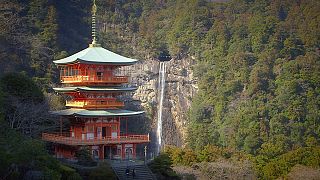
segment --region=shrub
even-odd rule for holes
[[[60,165],[60,170],[62,175],[61,179],[64,180],[81,180],[82,178],[76,171],[75,169],[69,167],[64,165]]]
[[[88,148],[88,147],[83,146],[85,147],[80,148],[76,153],[75,156],[77,157],[78,161],[78,162],[80,165],[89,166],[95,166],[96,164],[96,162],[94,162],[91,156],[91,154]]]
[[[92,180],[116,180],[116,177],[112,169],[108,163],[100,163],[98,167],[93,170],[92,171],[89,176],[89,179]]]
[[[190,149],[189,149],[185,150],[185,151],[182,156],[182,164],[185,165],[190,166],[197,162],[198,162],[196,154]]]
[[[223,152],[222,149],[216,146],[210,145],[206,145],[198,154],[199,159],[202,163],[203,161],[206,162],[213,162],[215,161],[222,156]]]
[[[165,148],[165,152],[171,159],[173,164],[175,165],[182,164],[183,160],[183,157],[184,153],[182,149],[174,146],[166,146]]]
[[[156,174],[157,175],[157,179],[180,179],[178,175],[173,171],[171,167],[172,165],[172,161],[168,154],[166,153],[161,153],[161,154],[148,164],[148,165],[152,172]]]

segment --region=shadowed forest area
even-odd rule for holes
[[[193,166],[198,163],[217,163],[221,161],[233,163],[241,162],[255,178],[270,179],[284,177],[298,164],[314,168],[320,168],[320,23],[320,0],[239,0],[221,1],[189,0],[101,0],[97,0],[98,41],[103,47],[126,56],[146,61],[158,56],[161,51],[168,50],[172,57],[179,60],[190,58],[194,60],[193,72],[198,85],[198,92],[192,99],[192,104],[188,112],[188,136],[183,148],[179,147],[165,147],[164,164],[160,161],[151,165],[153,170],[164,177],[177,177],[169,167],[173,165]],[[0,179],[21,179],[28,170],[42,171],[48,178],[57,179],[70,177],[81,178],[77,173],[65,167],[49,155],[44,143],[40,139],[40,135],[43,130],[57,130],[58,124],[48,112],[63,108],[63,100],[52,92],[52,87],[59,82],[57,69],[51,61],[70,55],[87,47],[91,40],[91,0],[0,0],[0,122],[2,126],[0,136]]]

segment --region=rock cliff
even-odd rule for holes
[[[166,63],[166,79],[163,106],[163,144],[168,145],[185,146],[187,116],[188,110],[191,105],[191,100],[197,90],[197,82],[193,75],[192,68],[194,62],[191,58],[179,60],[174,59]],[[155,134],[157,126],[157,121],[159,94],[158,84],[159,72],[159,62],[155,60],[147,60],[137,64],[131,68],[132,84],[137,85],[138,89],[133,95],[133,99],[139,101],[146,112],[146,117],[150,120],[152,131],[152,142],[156,143],[156,138]]]

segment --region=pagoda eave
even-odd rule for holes
[[[108,117],[131,116],[140,115],[144,113],[144,111],[134,111],[119,109],[98,110],[88,110],[84,109],[70,108],[71,109],[67,109],[58,111],[53,111],[50,113],[54,115],[65,116],[84,117]]]
[[[54,91],[62,93],[75,92],[128,92],[137,90],[137,88],[135,87],[90,87],[82,86],[80,87],[68,87],[58,88],[54,88],[53,87]]]
[[[87,64],[91,64],[112,65],[122,65],[120,66],[132,65],[138,62],[138,60],[125,57],[110,51],[101,47],[89,47],[75,54],[65,58],[59,60],[53,61],[56,65],[67,65],[80,63]]]
[[[83,59],[76,59],[75,61],[62,63],[56,61],[52,61],[58,66],[63,66],[77,64],[86,64],[93,65],[91,64],[100,65],[109,65],[124,66],[128,66],[133,65],[138,61],[130,62],[125,62],[127,63],[121,62],[98,62],[90,61]]]

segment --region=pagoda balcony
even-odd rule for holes
[[[102,109],[116,107],[124,107],[124,102],[120,102],[115,100],[105,100],[98,99],[100,100],[74,100],[66,101],[66,106],[69,107],[83,108],[94,109]]]
[[[79,146],[82,145],[104,145],[109,144],[136,143],[146,143],[150,142],[149,135],[131,135],[112,137],[96,137],[88,139],[84,139],[72,137],[70,137],[70,133],[42,133],[42,139],[46,141],[67,145]]]
[[[91,76],[77,75],[75,76],[61,76],[61,78],[60,79],[62,83],[80,84],[84,83],[85,84],[103,83],[115,83],[113,84],[122,83],[128,83],[128,76]]]

